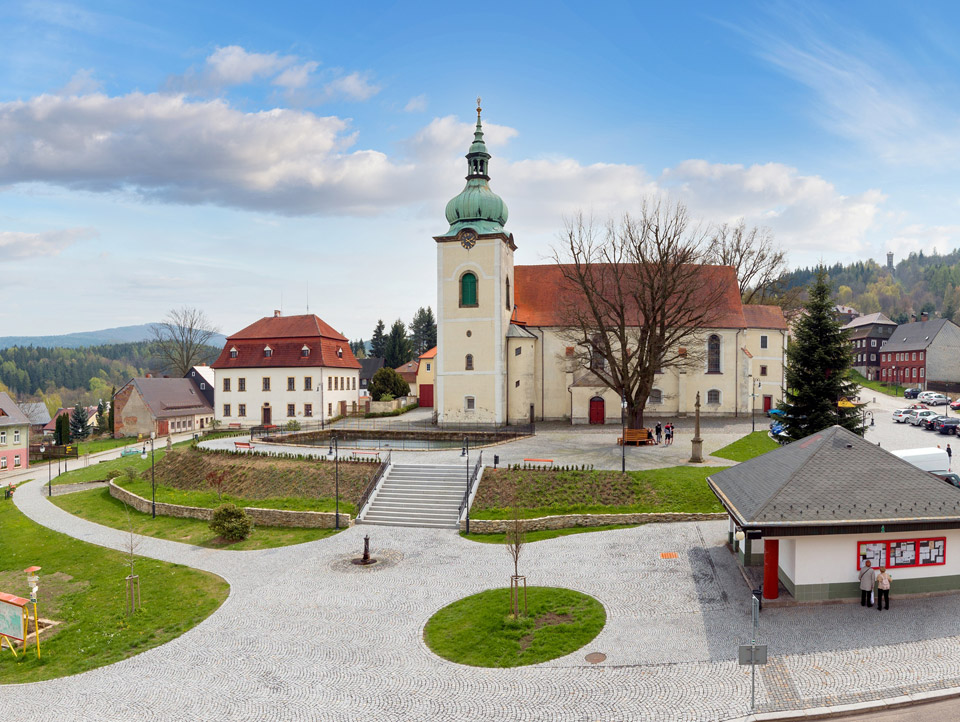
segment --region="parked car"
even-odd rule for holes
[[[946,405],[950,403],[950,399],[946,396],[942,394],[933,394],[926,396],[923,402],[931,406],[942,406]]]
[[[915,399],[919,394],[921,390],[918,388],[908,388],[904,390],[904,398],[911,399]]]
[[[941,472],[939,473],[935,473],[934,475],[946,482],[951,484],[956,487],[960,488],[960,475],[950,472]]]
[[[926,409],[929,407],[925,404],[920,402],[918,402],[906,407],[909,409]]]
[[[903,418],[910,413],[912,409],[898,409],[892,412],[892,421],[898,423],[902,423],[907,419]]]
[[[957,399],[950,404],[950,408],[954,410],[960,410],[960,398]]]
[[[953,417],[948,417],[944,415],[939,415],[934,421],[933,425],[932,425],[931,429],[935,431],[939,431],[940,427],[941,427],[942,423]]]
[[[938,430],[940,434],[949,435],[957,435],[958,431],[958,426],[960,426],[960,418],[956,417],[950,417],[944,419],[940,424]]]
[[[933,410],[917,410],[908,418],[909,422],[915,426],[919,426],[924,423],[928,419],[938,416]]]
[[[923,420],[920,424],[927,430],[936,430],[936,424],[940,421],[945,418],[941,415],[937,414],[933,416]]]
[[[785,417],[785,413],[782,409],[772,408],[766,412],[767,416],[774,419],[782,419]]]

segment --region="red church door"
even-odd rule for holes
[[[763,395],[763,409],[764,413],[769,412],[772,408],[772,395]]]
[[[433,407],[434,403],[433,399],[434,395],[434,386],[431,384],[423,384],[418,387],[419,396],[419,400],[418,402],[420,407]]]
[[[604,424],[605,416],[605,403],[603,398],[599,397],[595,397],[590,400],[589,415],[589,424]]]

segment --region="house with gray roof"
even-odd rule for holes
[[[940,318],[899,325],[881,349],[880,370],[880,381],[941,391],[955,391],[960,389],[960,364],[956,363],[960,355],[960,327],[948,320]]]
[[[960,589],[960,490],[839,426],[834,426],[763,455],[712,474],[707,481],[729,515],[729,540],[743,565],[763,565],[764,599],[776,599],[780,583],[797,602],[859,597],[858,571],[867,559],[875,566],[886,566],[895,580],[896,595]],[[952,544],[956,553],[946,554]]]
[[[851,350],[854,369],[869,380],[878,380],[880,376],[880,350],[892,336],[898,324],[880,312],[855,318],[842,327],[851,343]]]
[[[32,403],[24,403],[20,404],[20,409],[30,420],[32,430],[38,433],[42,431],[43,427],[51,421],[51,416],[45,404],[41,402],[34,402]]]
[[[117,391],[113,399],[115,406],[113,434],[115,438],[138,436],[148,437],[153,432],[159,437],[170,434],[199,431],[209,428],[214,416],[213,408],[192,378],[161,378],[147,377],[132,379]]]
[[[0,391],[0,479],[5,472],[27,467],[29,461],[29,442],[30,420],[7,393]]]

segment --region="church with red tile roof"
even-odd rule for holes
[[[578,352],[562,334],[564,308],[575,302],[558,265],[514,265],[515,239],[505,228],[509,214],[505,202],[490,189],[489,160],[478,106],[474,139],[467,153],[468,169],[465,188],[445,206],[448,231],[436,237],[438,260],[438,341],[435,363],[434,403],[439,422],[453,423],[516,424],[539,420],[569,420],[575,423],[620,423],[621,402],[593,371],[580,365]],[[659,374],[644,411],[651,423],[693,413],[696,396],[700,392],[702,414],[739,416],[773,408],[782,399],[787,326],[779,306],[743,306],[735,271],[733,267],[702,265],[697,268],[715,311],[709,328],[702,329],[703,367],[666,368]]]

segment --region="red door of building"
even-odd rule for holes
[[[763,395],[763,409],[764,413],[769,412],[772,408],[772,395]]]
[[[604,424],[605,416],[605,403],[603,398],[599,397],[595,397],[590,400],[589,413],[589,424]]]
[[[419,400],[418,402],[420,407],[433,407],[434,403],[433,399],[434,393],[434,388],[432,384],[423,384],[419,386]]]

